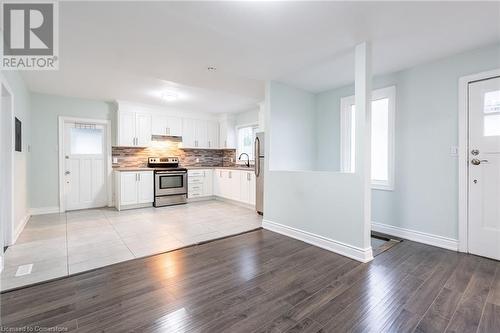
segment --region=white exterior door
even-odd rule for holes
[[[100,207],[106,206],[107,200],[106,163],[106,129],[103,125],[83,123],[74,123],[66,122],[64,134],[64,171],[64,194],[66,210],[71,210]]]
[[[500,260],[500,78],[494,78],[469,84],[469,187],[468,215],[469,233],[469,252],[478,255]]]

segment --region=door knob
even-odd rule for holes
[[[482,163],[488,163],[488,160],[482,160],[476,159],[472,159],[471,162],[471,164],[476,165],[480,165]]]

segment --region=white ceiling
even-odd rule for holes
[[[373,43],[374,73],[379,74],[403,69],[421,63],[485,45],[500,42],[500,2],[189,2],[60,2],[60,71],[24,72],[23,76],[32,91],[68,96],[108,100],[119,99],[151,104],[163,104],[160,95],[165,90],[176,91],[181,98],[167,105],[197,111],[220,112],[235,112],[251,108],[264,97],[264,80],[276,79],[315,92],[350,82],[353,72],[351,51],[354,45],[365,40]],[[207,66],[217,66],[217,72],[208,71]]]

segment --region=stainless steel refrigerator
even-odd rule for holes
[[[264,171],[265,163],[264,165],[265,151],[265,141],[264,132],[256,133],[256,137],[254,145],[255,166],[256,184],[256,210],[259,214],[263,215],[263,206],[264,184]]]

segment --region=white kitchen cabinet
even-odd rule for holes
[[[182,120],[181,118],[164,115],[154,114],[152,116],[152,135],[175,136],[182,136]]]
[[[188,148],[198,148],[202,149],[211,148],[218,148],[218,123],[213,121],[206,120],[200,119],[183,119],[182,136],[183,147]]]
[[[187,118],[182,119],[182,146],[186,148],[195,148],[196,146],[196,120]]]
[[[152,204],[154,200],[153,173],[152,171],[129,171],[123,172],[117,171],[115,174],[115,204],[117,209],[119,210]]]
[[[236,147],[236,134],[234,121],[226,119],[225,120],[221,120],[219,124],[219,147],[225,149],[223,148],[235,149]]]
[[[154,179],[153,172],[147,171],[138,172],[138,179],[139,177],[138,184],[138,204],[149,203],[154,201]]]
[[[216,169],[214,172],[214,176],[213,191],[214,195],[220,197],[236,201],[250,205],[255,205],[256,183],[253,171],[226,169]]]
[[[210,169],[197,169],[195,170],[188,170],[188,198],[194,199],[197,198],[205,198],[213,196],[213,171]]]
[[[119,190],[116,194],[120,206],[130,205],[137,204],[138,200],[137,194],[138,192],[138,177],[136,172],[117,172],[117,179],[119,183]]]
[[[209,148],[219,148],[219,125],[217,122],[213,121],[208,121],[207,124],[208,147]]]
[[[140,147],[146,147],[150,145],[152,140],[151,136],[151,132],[152,118],[151,114],[143,113],[137,113],[136,116],[136,145]]]
[[[219,126],[218,122],[212,121],[208,121],[207,124],[208,147],[209,148],[219,148]]]
[[[195,120],[195,147],[200,148],[208,148],[208,122],[205,120],[196,119],[198,120]]]
[[[147,113],[130,111],[118,111],[117,146],[134,147],[134,146],[141,147],[146,147],[150,145],[152,132],[151,131],[151,125],[152,119],[151,114]]]
[[[255,175],[253,171],[240,171],[240,201],[253,205],[255,205],[256,186],[256,182]]]

